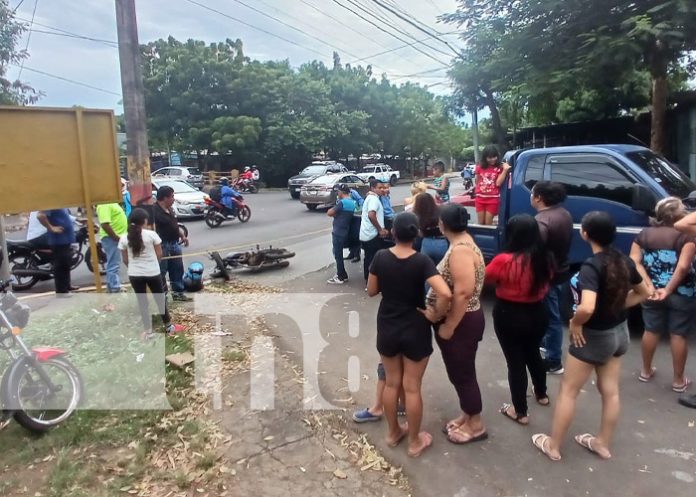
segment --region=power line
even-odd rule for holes
[[[416,39],[414,35],[402,29],[400,29],[395,25],[393,20],[388,18],[384,14],[380,14],[378,10],[376,13],[373,7],[363,4],[361,0],[346,0],[351,4],[358,8],[362,12],[366,13],[379,22],[383,23],[398,33],[408,37],[414,40]],[[428,44],[423,41],[422,45],[436,52],[449,57],[450,54]],[[418,49],[422,54],[424,52]]]
[[[366,22],[370,24],[388,35],[395,38],[403,43],[408,43],[402,38],[388,31],[371,20],[366,18],[361,14],[353,9],[343,4],[337,0],[331,0],[335,3],[344,9],[347,10]],[[414,44],[413,49],[419,52],[444,66],[449,66],[432,55],[418,48]],[[352,0],[348,0],[349,2]]]
[[[121,94],[85,83],[67,78],[46,72],[38,70],[28,67],[24,67],[25,70],[63,81],[66,82],[88,88],[93,90],[120,97],[122,96]]]
[[[118,43],[115,41],[96,38],[83,35],[52,26],[44,24],[38,22],[34,22],[34,26],[38,26],[71,36],[77,38],[81,38],[87,40],[92,41],[114,47],[118,47]],[[16,18],[21,21],[29,22],[29,20],[19,17]],[[42,32],[38,30],[34,29],[35,32]],[[54,34],[59,34],[57,33],[51,33]],[[43,32],[45,34],[48,33]]]
[[[305,36],[315,40],[340,52],[344,52],[352,57],[357,57],[357,55],[351,53],[323,40],[323,39],[307,33],[306,32],[267,13],[248,4],[241,0],[232,0],[232,1],[279,23],[291,29],[300,33]]]
[[[36,12],[39,0],[35,0],[30,26],[28,31],[27,40],[25,48],[25,52],[28,50],[32,34],[32,31]],[[18,75],[17,79],[19,80],[23,71],[24,65],[24,59],[23,57],[21,64]]]
[[[380,6],[406,22],[420,31],[428,35],[434,39],[447,46],[456,56],[460,55],[459,51],[458,51],[451,46],[449,42],[440,38],[437,34],[433,34],[430,30],[424,28],[398,12],[391,7],[380,0],[372,0],[372,2]]]
[[[20,0],[19,2],[13,10],[13,15],[19,9],[24,2],[26,0]]]
[[[387,3],[400,12],[411,19],[415,22],[419,23],[424,26],[425,26],[429,29],[433,29],[431,30],[440,35],[444,34],[434,27],[427,23],[416,18],[403,8],[398,5],[394,0],[385,0],[386,4]]]
[[[309,47],[303,46],[302,44],[276,34],[267,30],[258,27],[232,16],[201,3],[194,0],[183,0],[189,3],[196,5],[202,8],[239,23],[253,29],[296,46],[308,51],[312,52],[321,56],[325,56],[324,53]]]
[[[118,45],[114,42],[110,42],[107,40],[98,39],[85,36],[81,35],[64,33],[59,32],[34,29],[33,32],[42,34],[65,37],[90,41],[107,44],[113,48],[118,48]]]

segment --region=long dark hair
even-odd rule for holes
[[[447,230],[456,233],[461,233],[466,231],[468,226],[469,216],[467,209],[463,205],[450,203],[444,206],[440,210],[440,219]]]
[[[495,145],[491,144],[484,147],[481,153],[481,157],[480,166],[486,170],[489,166],[487,159],[489,157],[497,157],[497,161],[492,167],[500,167],[502,163],[502,159],[500,153],[498,149]]]
[[[427,193],[421,193],[416,195],[413,208],[413,212],[418,218],[419,226],[422,232],[423,231],[438,225],[439,219],[439,209],[433,197]]]
[[[418,235],[418,220],[415,214],[408,212],[403,212],[396,215],[393,222],[392,231],[396,240],[402,243],[411,243]]]
[[[536,294],[552,279],[552,264],[550,254],[542,241],[537,221],[530,214],[519,214],[510,218],[506,225],[506,252],[512,253],[516,261],[521,261],[523,267],[528,265],[532,275],[532,284],[530,290],[530,294]]]
[[[616,233],[616,225],[612,217],[607,212],[599,211],[593,211],[586,214],[582,219],[582,229],[590,240],[600,246],[606,257],[606,263],[603,278],[605,293],[604,297],[608,303],[611,311],[617,313],[624,309],[627,294],[630,289],[630,275],[629,268],[622,254],[612,246]]]
[[[142,252],[144,248],[144,243],[142,237],[142,230],[144,225],[147,224],[149,219],[147,211],[141,208],[134,208],[129,217],[129,222],[127,236],[128,244],[132,251],[134,257],[138,257]]]

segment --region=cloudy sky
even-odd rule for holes
[[[289,59],[293,67],[314,59],[330,64],[334,49],[339,52],[344,63],[369,58],[361,64],[372,63],[375,74],[386,73],[396,82],[414,81],[431,87],[431,91],[441,94],[449,92],[449,84],[444,76],[452,55],[451,49],[384,10],[373,0],[136,0],[140,43],[171,36],[181,40],[193,38],[212,42],[240,38],[244,43],[246,56],[263,60]],[[114,0],[10,0],[10,6],[17,9],[17,18],[29,24],[34,16],[31,34],[25,33],[21,48],[27,45],[31,57],[25,61],[20,78],[46,94],[38,104],[46,106],[80,106],[119,109],[120,87]],[[415,21],[438,33],[454,47],[460,44],[454,26],[437,23],[437,15],[455,10],[456,0],[378,0],[402,11]],[[19,75],[20,68],[11,67],[8,76],[12,79]],[[342,4],[378,26],[371,24],[340,5]],[[58,78],[69,79],[95,88],[75,84]],[[404,46],[417,40],[417,45]]]

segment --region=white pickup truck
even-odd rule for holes
[[[392,186],[395,186],[400,178],[400,172],[397,170],[393,170],[389,165],[383,164],[375,164],[373,165],[369,165],[364,167],[361,172],[357,174],[362,180],[368,181],[371,179],[378,179],[382,181],[387,182]]]

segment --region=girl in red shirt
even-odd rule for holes
[[[492,259],[486,269],[486,282],[496,285],[496,302],[493,312],[494,328],[506,360],[512,404],[503,404],[499,412],[522,425],[527,425],[529,421],[526,395],[528,382],[527,368],[530,372],[537,403],[544,406],[549,405],[546,382],[546,370],[539,350],[548,320],[546,308],[543,301],[553,274],[551,256],[542,241],[536,220],[527,213],[511,217],[506,226],[507,249]]]
[[[500,189],[504,182],[511,167],[509,164],[501,162],[499,152],[495,145],[488,145],[482,150],[481,162],[475,167],[475,207],[478,218],[478,223],[484,225],[492,225],[494,217],[498,214],[500,202]]]

